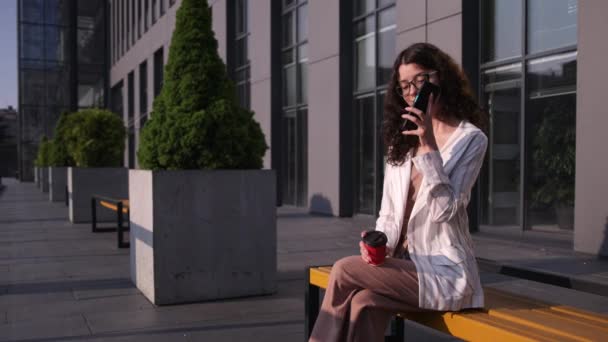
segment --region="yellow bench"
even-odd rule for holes
[[[91,220],[92,226],[92,232],[98,232],[117,231],[117,244],[118,248],[126,248],[130,247],[130,243],[128,241],[124,242],[124,232],[130,230],[129,209],[129,200],[125,199],[115,199],[97,195],[93,195],[91,201],[91,210],[92,216]],[[100,206],[113,211],[117,213],[117,226],[108,228],[99,228],[97,225],[97,203],[98,201]],[[126,218],[126,228],[123,224]]]
[[[455,312],[445,312],[403,313],[398,316],[430,327],[468,341],[608,341],[608,316],[590,312],[566,306],[550,304],[522,296],[509,293],[485,286],[484,290],[486,306],[482,309],[472,309]],[[306,335],[309,336],[319,311],[319,289],[326,289],[332,267],[324,266],[322,267],[310,267],[307,272],[308,282],[306,297]],[[396,340],[403,341],[403,324],[398,327]]]

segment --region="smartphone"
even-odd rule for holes
[[[425,82],[420,89],[417,95],[414,100],[412,107],[416,108],[426,113],[427,108],[430,95],[432,94],[436,97],[439,93],[440,88],[436,85],[430,82]],[[409,120],[405,119],[401,127],[400,131],[414,130],[417,129],[417,125]],[[406,113],[417,117],[419,116],[411,112]]]

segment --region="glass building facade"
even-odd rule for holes
[[[283,139],[281,153],[282,168],[281,177],[282,200],[284,204],[298,206],[307,206],[308,161],[308,118],[307,72],[308,54],[308,1],[283,0],[281,10],[281,61],[282,71],[281,76],[283,93],[282,98],[281,133]]]
[[[354,2],[353,15],[353,34],[354,42],[353,51],[354,73],[353,92],[354,104],[353,108],[354,140],[354,213],[374,215],[378,213],[382,193],[382,186],[384,171],[383,145],[382,141],[381,130],[383,115],[384,96],[387,84],[390,79],[396,50],[396,15],[395,0],[358,0]]]
[[[18,0],[18,48],[20,129],[19,130],[19,171],[21,180],[33,180],[33,165],[39,141],[43,136],[52,137],[56,122],[61,113],[75,111],[80,108],[95,107],[105,107],[107,100],[107,64],[106,1],[101,0],[78,1],[74,0]]]
[[[577,51],[577,25],[578,1],[574,0],[494,0],[481,2],[481,30],[480,103],[490,112],[491,122],[489,135],[488,158],[480,179],[481,202],[480,213],[480,223],[484,225],[514,226],[523,229],[572,229],[574,221],[574,190],[575,168]]]

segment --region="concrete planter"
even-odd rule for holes
[[[128,198],[128,169],[124,168],[87,168],[69,167],[67,176],[69,203],[69,218],[72,223],[80,223],[91,222],[91,196],[96,195],[124,199]],[[100,222],[108,222],[116,220],[116,213],[102,207],[97,204],[97,220]]]
[[[277,266],[276,247],[276,177],[273,170],[205,170],[163,171],[129,170],[131,279],[152,303],[159,305],[276,293],[276,270]]]
[[[49,191],[49,168],[47,167],[41,167],[40,169],[39,167],[39,172],[40,190],[44,193],[48,193]]]
[[[49,201],[56,202],[65,201],[66,194],[67,178],[67,167],[49,167]]]

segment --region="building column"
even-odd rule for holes
[[[578,3],[578,35],[576,121],[576,155],[574,251],[608,256],[608,207],[606,203],[606,194],[608,194],[608,182],[605,177],[608,173],[608,161],[603,141],[608,125],[605,100],[605,81],[608,77],[605,58],[608,53],[608,43],[605,38],[605,34],[608,30],[608,22],[605,14],[608,10],[608,2],[600,0],[586,0]]]
[[[308,42],[309,51],[308,118],[308,200],[311,212],[338,216],[340,207],[340,134],[349,134],[340,130],[340,0],[327,0],[325,1],[309,1],[308,6],[309,29]]]

